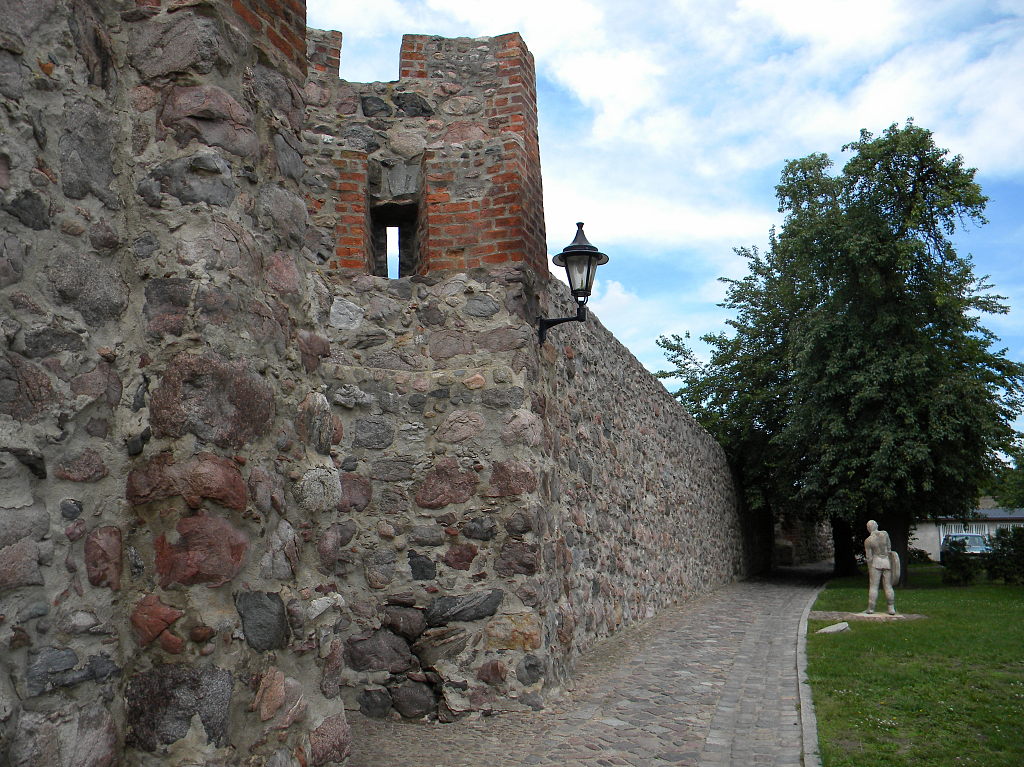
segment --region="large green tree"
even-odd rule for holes
[[[660,375],[682,380],[677,396],[721,442],[734,465],[746,504],[779,517],[832,520],[837,549],[837,570],[854,567],[852,540],[869,517],[877,520],[905,557],[911,527],[918,519],[966,514],[1013,438],[1012,420],[1021,412],[1024,367],[1006,358],[980,317],[1008,310],[984,279],[975,278],[971,257],[958,255],[950,240],[959,225],[984,223],[985,196],[961,158],[935,146],[931,132],[908,122],[905,126],[891,125],[879,138],[863,130],[859,140],[843,147],[852,156],[837,175],[827,155],[817,154],[787,163],[776,191],[785,223],[764,252],[741,248],[751,270],[742,280],[729,280],[725,307],[735,310],[728,332],[703,336],[711,351],[710,362],[701,363],[681,336],[659,339],[675,368]]]

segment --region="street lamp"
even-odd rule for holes
[[[592,292],[597,267],[608,262],[608,256],[598,251],[596,247],[589,243],[584,233],[582,222],[577,222],[577,231],[574,241],[553,258],[554,265],[565,267],[572,295],[578,304],[576,316],[551,319],[538,316],[539,332],[539,341],[542,345],[545,341],[547,330],[556,325],[572,321],[585,321],[587,312],[585,306]]]

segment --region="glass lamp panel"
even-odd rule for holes
[[[570,287],[574,295],[589,295],[593,282],[593,274],[590,266],[592,259],[586,254],[565,255],[565,266]]]

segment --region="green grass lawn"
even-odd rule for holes
[[[897,609],[902,613],[927,614],[927,619],[886,623],[850,622],[851,631],[830,635],[818,635],[813,632],[835,621],[809,621],[807,643],[808,671],[818,723],[820,748],[824,767],[876,767],[977,765],[981,767],[1021,767],[1024,763],[1024,587],[985,582],[969,587],[942,586],[940,566],[911,567],[909,587],[897,590]],[[819,597],[813,609],[859,612],[866,607],[867,575],[856,578],[835,579]]]

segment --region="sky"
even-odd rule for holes
[[[1024,0],[500,0],[307,0],[308,26],[342,31],[341,77],[356,82],[396,80],[401,36],[406,33],[480,37],[519,31],[536,59],[541,156],[549,255],[558,252],[573,239],[576,221],[585,221],[587,238],[611,258],[599,271],[590,307],[651,372],[669,366],[655,339],[662,335],[721,331],[730,312],[717,306],[726,293],[720,278],[742,278],[747,268],[733,248],[767,245],[770,227],[781,224],[774,189],[786,160],[827,152],[839,168],[846,160],[840,148],[866,129],[876,134],[909,118],[934,132],[936,144],[962,156],[989,198],[986,227],[966,229],[954,238],[960,254],[973,254],[976,275],[987,275],[1011,308],[1010,314],[986,317],[985,324],[1000,337],[1011,358],[1024,361],[1024,171]]]

